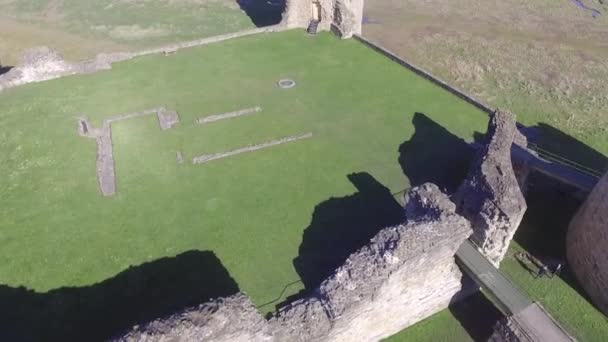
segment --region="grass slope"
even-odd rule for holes
[[[222,34],[255,27],[254,23],[247,13],[234,0],[158,0],[136,1],[112,0],[97,1],[93,0],[0,0],[0,26],[10,26],[0,40],[0,57],[6,66],[15,63],[21,50],[38,45],[47,45],[62,51],[68,59],[80,59],[92,56],[96,53],[139,49],[146,47]],[[269,8],[264,13],[276,17],[277,9]],[[254,5],[260,7],[259,1],[253,1]],[[277,16],[280,20],[280,8]]]
[[[487,121],[486,115],[356,42],[339,40],[325,33],[311,39],[298,30],[283,33],[257,36],[183,51],[169,57],[151,56],[118,64],[110,71],[66,78],[12,89],[0,94],[0,174],[0,195],[3,199],[0,218],[0,280],[9,287],[25,286],[41,293],[63,286],[90,286],[138,264],[190,250],[213,250],[240,288],[251,296],[256,305],[274,300],[286,286],[300,278],[292,263],[317,205],[332,198],[339,203],[357,191],[345,176],[353,172],[366,172],[394,192],[410,185],[399,164],[399,146],[416,132],[412,120],[417,112],[456,135],[470,140],[475,131],[483,131]],[[161,133],[153,116],[115,123],[113,132],[118,194],[112,198],[101,198],[95,179],[95,143],[76,134],[76,117],[85,114],[97,125],[107,116],[139,110],[164,105],[180,112],[181,125]],[[202,165],[176,164],[175,151],[183,151],[187,161],[195,155],[217,152],[304,132],[314,132],[312,139]],[[257,105],[264,109],[258,114],[203,126],[194,126],[195,117]],[[292,90],[280,90],[274,83],[282,77],[292,77],[299,84]],[[426,131],[428,141],[441,140],[443,131]],[[435,160],[434,164],[448,175],[455,171]],[[408,167],[419,172],[429,165],[411,163]],[[422,148],[423,160],[432,161],[429,148]],[[297,292],[303,285],[295,284],[284,295]],[[348,218],[349,212],[333,213]]]
[[[608,66],[605,62],[608,57],[608,3],[595,0],[582,0],[586,5],[602,12],[596,18],[570,0],[540,0],[536,1],[508,0],[490,2],[481,0],[377,0],[367,2],[365,8],[369,23],[363,27],[364,35],[429,70],[447,82],[461,88],[491,105],[511,110],[518,115],[518,120],[527,125],[545,124],[539,141],[549,150],[599,170],[605,170],[607,163],[605,156],[608,152],[608,116],[605,111],[608,105]],[[599,152],[600,156],[581,152],[571,140],[554,134],[551,126],[573,137]]]

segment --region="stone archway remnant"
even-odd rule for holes
[[[341,38],[350,38],[355,34],[361,34],[363,17],[363,8],[364,0],[287,0],[286,7],[283,17],[282,25],[288,28],[306,28],[314,21],[318,21],[318,25],[317,29],[320,31],[335,31]],[[313,7],[318,5],[318,10]]]
[[[111,125],[115,122],[143,116],[156,114],[161,130],[169,129],[179,122],[179,116],[177,112],[169,110],[163,107],[159,107],[138,112],[113,116],[104,120],[101,128],[95,128],[91,125],[86,117],[82,117],[78,118],[78,131],[79,135],[90,138],[95,139],[97,144],[96,170],[99,187],[103,196],[113,196],[116,192],[115,169],[114,164]]]

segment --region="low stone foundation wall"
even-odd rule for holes
[[[93,73],[98,71],[111,69],[113,63],[129,60],[137,57],[154,54],[170,54],[182,49],[205,45],[241,37],[270,32],[276,32],[286,29],[285,24],[240,31],[196,40],[188,41],[136,52],[100,53],[94,59],[76,63],[71,63],[64,60],[60,53],[47,47],[36,47],[25,52],[15,67],[5,74],[0,75],[0,92],[12,87],[59,78],[71,75]]]
[[[468,221],[456,213],[456,208],[447,195],[443,193],[432,183],[408,191],[405,213],[410,214],[401,225],[383,229],[364,247],[350,256],[345,263],[310,296],[294,302],[283,308],[273,317],[268,320],[263,320],[246,296],[240,294],[233,297],[218,300],[138,327],[115,341],[211,340],[216,341],[375,341],[391,335],[447,307],[457,293],[462,290],[462,274],[455,263],[454,254],[463,241],[471,234],[472,230]]]

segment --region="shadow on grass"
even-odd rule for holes
[[[531,128],[534,132],[535,137],[529,140],[538,144],[541,148],[560,155],[570,160],[601,172],[605,171],[608,164],[608,159],[605,155],[590,147],[586,144],[554,127],[543,123],[541,123]]]
[[[289,298],[288,301],[295,299],[317,288],[323,280],[332,274],[335,269],[342,265],[351,254],[367,244],[383,228],[401,223],[403,219],[403,209],[393,196],[390,191],[369,174],[364,172],[351,174],[347,177],[359,191],[349,196],[337,198],[331,198],[317,205],[314,210],[311,222],[304,232],[302,242],[299,248],[299,255],[293,262],[296,269],[305,286],[304,292]]]
[[[427,182],[432,182],[449,193],[453,193],[464,179],[468,171],[470,163],[474,155],[474,149],[465,141],[447,130],[424,114],[416,112],[412,121],[415,128],[415,133],[409,141],[403,143],[399,148],[399,163],[404,173],[409,179],[411,186],[417,186]]]
[[[0,65],[0,75],[2,75],[10,71],[13,67],[9,66],[4,66]]]
[[[549,178],[544,175],[535,172],[530,175],[527,197],[528,208],[520,226],[515,234],[514,239],[521,247],[544,263],[559,261],[566,265],[559,276],[572,288],[588,300],[587,296],[575,279],[567,264],[566,255],[566,237],[569,224],[582,202],[572,195],[576,190]]]
[[[282,19],[282,15],[286,6],[285,0],[237,0],[237,2],[240,7],[247,15],[256,27],[264,27],[279,24]]]
[[[179,310],[206,302],[212,298],[231,295],[240,291],[238,286],[212,251],[188,251],[177,256],[164,258],[130,268],[105,281],[86,287],[61,288],[44,293],[39,293],[23,288],[16,288],[0,285],[0,341],[104,341],[131,328],[135,324],[145,322],[174,313]]]
[[[448,307],[453,316],[458,320],[460,324],[474,341],[487,341],[493,333],[494,326],[504,315],[496,308],[492,302],[487,299],[481,291],[477,291],[476,293],[456,303],[452,304]]]

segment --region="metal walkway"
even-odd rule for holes
[[[466,240],[460,247],[456,254],[456,260],[461,267],[479,286],[483,288],[484,292],[504,315],[511,318],[511,322],[515,325],[518,331],[523,334],[531,341],[538,341],[557,342],[574,340],[551,316],[546,313],[540,304],[533,302],[513,285],[508,279],[485,258],[470,241]]]

